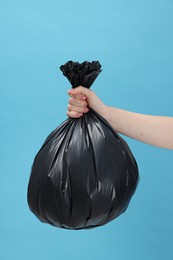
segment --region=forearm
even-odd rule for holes
[[[155,116],[136,113],[116,108],[106,106],[96,95],[95,93],[90,90],[81,86],[68,92],[71,97],[69,101],[68,109],[67,114],[70,117],[79,117],[83,115],[83,113],[87,113],[89,108],[93,109],[109,122],[110,124],[116,132],[120,133],[132,138],[148,144],[164,148],[173,149],[173,118],[164,116]],[[88,104],[88,109],[85,109]]]
[[[173,118],[160,116],[155,116],[135,113],[120,109],[111,107],[107,107],[105,111],[102,115],[110,124],[114,129],[116,131],[127,136],[145,143],[164,148],[173,149]]]

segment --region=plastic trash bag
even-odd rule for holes
[[[30,177],[28,188],[28,203],[31,210],[41,221],[57,227],[69,229],[82,229],[98,227],[107,223],[117,217],[125,211],[137,186],[139,177],[137,164],[127,144],[98,113],[90,109],[90,111],[77,119],[69,118],[65,121],[48,136],[34,160]],[[89,88],[101,71],[101,66],[99,62],[86,62],[80,63],[70,61],[60,67],[64,74],[69,80],[72,86],[76,87],[80,85]]]

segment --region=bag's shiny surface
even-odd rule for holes
[[[36,156],[33,164],[28,189],[28,199],[29,207],[33,212],[41,221],[61,228],[76,229],[92,228],[103,225],[117,217],[125,211],[137,186],[139,177],[137,164],[127,144],[112,128],[103,118],[90,108],[90,111],[80,118],[76,119],[69,118],[50,134]]]

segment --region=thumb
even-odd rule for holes
[[[89,98],[91,94],[91,90],[88,89],[82,86],[78,86],[80,87],[77,87],[68,91],[68,94],[71,96],[80,96],[78,95],[87,96],[85,97]]]

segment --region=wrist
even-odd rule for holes
[[[101,109],[99,109],[99,113],[105,120],[109,120],[110,115],[109,114],[109,107],[103,103]]]

